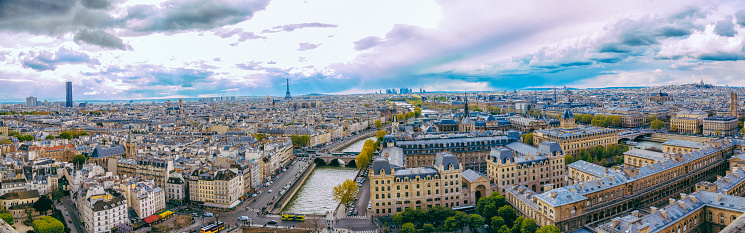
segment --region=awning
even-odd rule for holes
[[[157,215],[152,215],[148,217],[143,220],[147,223],[151,223],[160,219],[161,218]]]
[[[164,209],[166,210],[163,210],[157,213],[157,215],[161,218],[159,219],[163,219],[173,214],[174,212],[168,209]]]

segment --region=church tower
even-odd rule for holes
[[[458,129],[459,132],[470,132],[474,130],[475,128],[475,122],[470,118],[470,114],[469,109],[467,98],[467,94],[468,93],[464,94],[464,104],[465,106],[464,111],[464,115],[461,119]]]
[[[136,149],[136,144],[133,139],[131,132],[129,134],[128,132],[128,137],[125,146],[125,153],[127,158],[129,158],[135,156],[137,152],[136,153],[137,147]]]
[[[399,128],[399,120],[396,113],[395,112],[391,115],[393,115],[392,124],[392,132],[394,133],[398,132]]]
[[[736,94],[733,92],[731,92],[730,97],[730,107],[729,112],[730,110],[730,115],[736,117],[736,118],[739,117],[738,114],[738,109],[737,94]]]
[[[575,121],[575,119],[573,113],[567,108],[561,115],[560,124],[560,128],[567,129],[571,129],[576,128]]]

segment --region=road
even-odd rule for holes
[[[71,224],[74,225],[75,230],[79,233],[87,233],[87,230],[83,227],[82,226],[81,220],[79,218],[80,216],[77,209],[76,209],[74,204],[70,201],[69,196],[64,198],[63,197],[62,201],[65,207],[69,214],[70,215],[65,217],[72,222]],[[70,225],[70,221],[69,223],[68,221],[68,225]]]

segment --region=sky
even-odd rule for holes
[[[578,88],[647,86],[691,83],[702,81],[716,85],[745,86],[745,0],[696,1],[686,0],[603,1],[591,0],[551,1],[522,0],[518,1],[490,0],[455,1],[406,0],[342,1],[308,0],[4,0],[0,2],[0,101],[18,101],[30,96],[52,101],[65,100],[65,81],[73,82],[74,100],[112,100],[234,96],[284,96],[287,78],[293,95],[316,93],[338,94],[371,93],[385,89],[406,87],[418,91],[493,91],[556,86]]]

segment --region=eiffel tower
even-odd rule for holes
[[[287,79],[287,88],[286,95],[284,99],[286,100],[290,100],[292,99],[289,88],[289,79]]]

